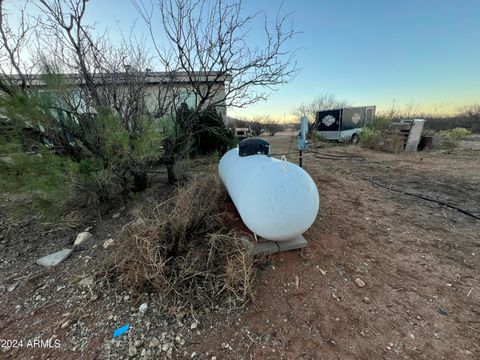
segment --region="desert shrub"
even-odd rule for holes
[[[72,114],[62,109],[60,99],[55,95],[58,88],[50,91],[34,91],[6,96],[0,98],[0,112],[5,115],[0,119],[0,152],[4,161],[0,161],[2,190],[12,193],[30,193],[34,198],[31,205],[45,215],[61,214],[71,207],[100,206],[106,210],[124,201],[130,192],[144,189],[147,185],[147,172],[152,163],[161,156],[160,147],[164,136],[155,129],[152,121],[145,116],[137,119],[137,128],[133,131],[126,128],[118,114],[107,108],[100,108],[93,114],[84,113]]]
[[[314,131],[310,133],[310,139],[313,147],[316,148],[322,147],[322,146],[326,141],[325,137],[315,131]]]
[[[222,207],[226,197],[226,193],[217,176],[208,174],[195,175],[186,185],[178,188],[172,198],[156,207],[150,214],[145,215],[124,227],[117,240],[118,244],[107,261],[106,265],[111,278],[120,288],[141,291],[156,291],[161,297],[166,310],[173,314],[192,312],[224,302],[232,306],[243,304],[253,297],[252,283],[255,276],[255,261],[253,257],[229,231],[223,223]]]
[[[284,126],[281,124],[274,122],[268,122],[264,124],[264,131],[270,136],[274,136],[275,134],[276,133],[284,130]]]
[[[53,219],[57,217],[61,214],[67,203],[70,196],[75,189],[75,179],[78,173],[78,164],[67,158],[63,158],[56,155],[46,148],[42,146],[39,152],[30,154],[19,151],[19,146],[16,153],[11,151],[12,143],[8,143],[8,153],[3,153],[0,157],[0,187],[4,192],[11,193],[29,194],[31,198],[31,206],[47,219]],[[10,209],[14,212],[22,214],[28,210],[25,203],[21,209]],[[0,145],[0,152],[6,148]]]
[[[264,124],[258,121],[249,121],[247,126],[245,127],[249,127],[253,136],[260,136],[262,133],[264,129]]]
[[[450,150],[455,148],[458,147],[458,140],[447,136],[438,135],[440,136],[437,136],[434,142],[436,148],[445,149],[446,149]]]
[[[438,118],[427,118],[427,121],[425,123],[425,128],[429,130],[442,131],[448,131],[457,128],[464,128],[474,133],[480,133],[480,115],[478,114],[469,116],[460,114],[455,116]]]
[[[380,130],[376,130],[368,128],[364,128],[361,132],[357,133],[359,134],[359,143],[363,146],[368,148],[377,149],[381,138],[381,134]]]
[[[473,133],[469,130],[464,128],[455,128],[451,130],[450,130],[447,135],[449,137],[457,140],[472,134]]]
[[[366,126],[368,129],[376,131],[377,130],[382,130],[386,128],[391,121],[391,119],[386,116],[382,115],[378,115],[380,116],[376,116],[373,120],[369,122]]]

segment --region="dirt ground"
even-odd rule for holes
[[[198,326],[193,325],[192,319],[169,319],[156,308],[160,300],[152,294],[142,294],[139,298],[113,291],[94,292],[93,285],[79,285],[80,281],[88,278],[107,253],[101,245],[135,215],[126,210],[116,219],[109,217],[92,224],[95,242],[78,251],[56,268],[46,269],[34,264],[36,259],[72,243],[78,230],[64,229],[44,234],[33,216],[17,223],[7,219],[5,212],[8,202],[2,204],[0,223],[1,236],[0,339],[58,339],[59,347],[1,347],[0,358],[96,359],[101,358],[164,358],[166,353],[151,344],[152,337],[173,345],[173,358],[224,359],[480,359],[480,214],[480,152],[473,150],[434,151],[415,154],[389,154],[366,150],[356,146],[331,144],[315,150],[304,156],[305,167],[319,186],[321,210],[315,224],[304,236],[310,244],[306,249],[273,255],[267,267],[258,274],[256,302],[231,312],[221,308],[214,312],[197,315]],[[288,135],[268,137],[274,154],[287,153],[290,161],[296,161],[297,153]],[[132,324],[129,333],[112,342],[112,331],[127,323]],[[138,315],[138,306],[145,301],[150,306],[143,316]],[[450,207],[416,197],[412,193],[446,204]],[[364,287],[357,286],[356,279],[362,280]]]

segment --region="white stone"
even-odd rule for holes
[[[137,354],[137,349],[132,345],[130,345],[129,348],[128,353],[129,357],[135,357]]]
[[[110,239],[106,240],[103,245],[103,247],[105,250],[114,245],[114,241],[111,237]]]
[[[78,234],[74,243],[74,246],[76,246],[80,245],[86,241],[87,241],[92,238],[92,234],[89,232],[85,231]]]
[[[160,340],[159,342],[158,338],[154,337],[150,340],[149,347],[151,348],[155,348],[159,346],[160,344]]]
[[[364,281],[359,278],[356,278],[355,280],[355,284],[359,287],[361,288],[365,286],[366,285]]]
[[[67,320],[61,324],[61,328],[63,329],[67,327],[70,323],[70,322],[71,321]]]
[[[57,265],[66,259],[72,254],[72,250],[70,249],[64,249],[62,250],[54,253],[41,258],[36,261],[37,264],[43,266],[52,267]]]
[[[144,304],[141,304],[139,308],[139,312],[143,314],[144,313],[146,312],[148,308],[148,304],[146,303],[142,303]]]

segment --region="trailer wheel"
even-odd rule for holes
[[[351,138],[351,143],[353,144],[357,144],[359,141],[359,137],[357,133],[354,133]]]

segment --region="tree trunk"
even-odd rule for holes
[[[168,178],[168,182],[171,186],[172,185],[176,184],[177,180],[177,178],[175,173],[174,164],[175,166],[174,162],[172,162],[166,164]]]
[[[148,184],[148,176],[147,172],[143,169],[137,169],[139,168],[135,169],[134,169],[133,173],[134,185],[133,191],[137,192],[142,191],[146,189]]]

